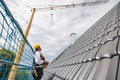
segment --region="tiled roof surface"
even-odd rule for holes
[[[96,23],[83,34],[75,43],[66,49],[65,49],[63,53],[52,62],[45,71],[44,78],[45,76],[46,80],[120,80],[120,29],[120,22],[119,24],[120,18],[120,3],[114,7],[106,14]]]

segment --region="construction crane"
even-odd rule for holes
[[[107,3],[109,0],[103,0],[99,1],[88,2],[80,3],[74,3],[66,5],[36,5],[40,8],[33,8],[29,6],[28,7],[32,9],[33,12],[39,11],[44,11],[57,10],[62,9],[73,8],[80,7],[89,6],[101,4]],[[51,14],[51,25],[53,25],[53,14]],[[48,7],[43,7],[41,8],[38,6],[46,6]],[[33,14],[34,14],[35,13],[33,13]]]
[[[95,5],[107,3],[109,0],[103,0],[99,1],[95,1],[91,2],[77,3],[74,3],[66,5],[45,5],[43,6],[47,6],[49,7],[36,8],[35,7],[35,11],[43,11],[56,10],[62,9],[73,8],[86,6],[90,6]],[[32,7],[28,6],[29,8],[34,9]],[[38,4],[38,6],[39,6],[39,5]],[[40,6],[41,6],[41,5],[40,4]]]
[[[38,8],[33,8],[29,6],[27,7],[29,7],[33,10],[30,11],[32,11],[32,15],[31,16],[28,24],[24,34],[26,37],[27,39],[28,35],[31,25],[34,15],[35,12],[38,11],[44,11],[55,10],[62,9],[73,8],[78,7],[89,6],[101,4],[107,3],[109,0],[104,0],[100,1],[88,2],[76,4],[74,3],[67,5],[46,5],[50,7]],[[17,66],[16,66],[10,71],[17,71]],[[14,75],[12,76],[10,75],[9,77],[13,77],[14,78],[16,74],[15,72],[14,74],[11,72],[9,73]],[[19,58],[21,56],[20,54]],[[53,17],[53,14],[52,15]]]

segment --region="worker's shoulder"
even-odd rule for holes
[[[35,54],[40,54],[40,52],[38,51],[36,51]]]
[[[36,51],[35,54],[36,55],[40,54],[40,52],[38,51]]]

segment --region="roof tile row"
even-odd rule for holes
[[[75,43],[66,49],[64,51],[56,60],[51,63],[45,71],[45,74],[46,80],[120,80],[120,67],[119,69],[120,63],[120,22],[119,20],[120,16],[120,3],[119,3],[114,7],[105,15],[96,23],[83,34]]]

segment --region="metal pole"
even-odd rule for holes
[[[21,41],[18,52],[17,51],[16,57],[14,61],[15,64],[19,64],[21,57],[22,54],[24,49],[25,43],[24,39],[23,41],[22,39]],[[17,65],[13,65],[9,76],[8,79],[9,80],[15,80],[15,77],[17,73],[16,70],[17,72],[18,66]],[[26,38],[27,38],[31,25],[35,11],[35,8],[32,9],[32,14],[26,29],[24,35]]]
[[[26,38],[27,38],[31,25],[33,18],[34,14],[36,10],[34,7],[32,10],[32,14],[28,24],[26,30],[24,34]]]

